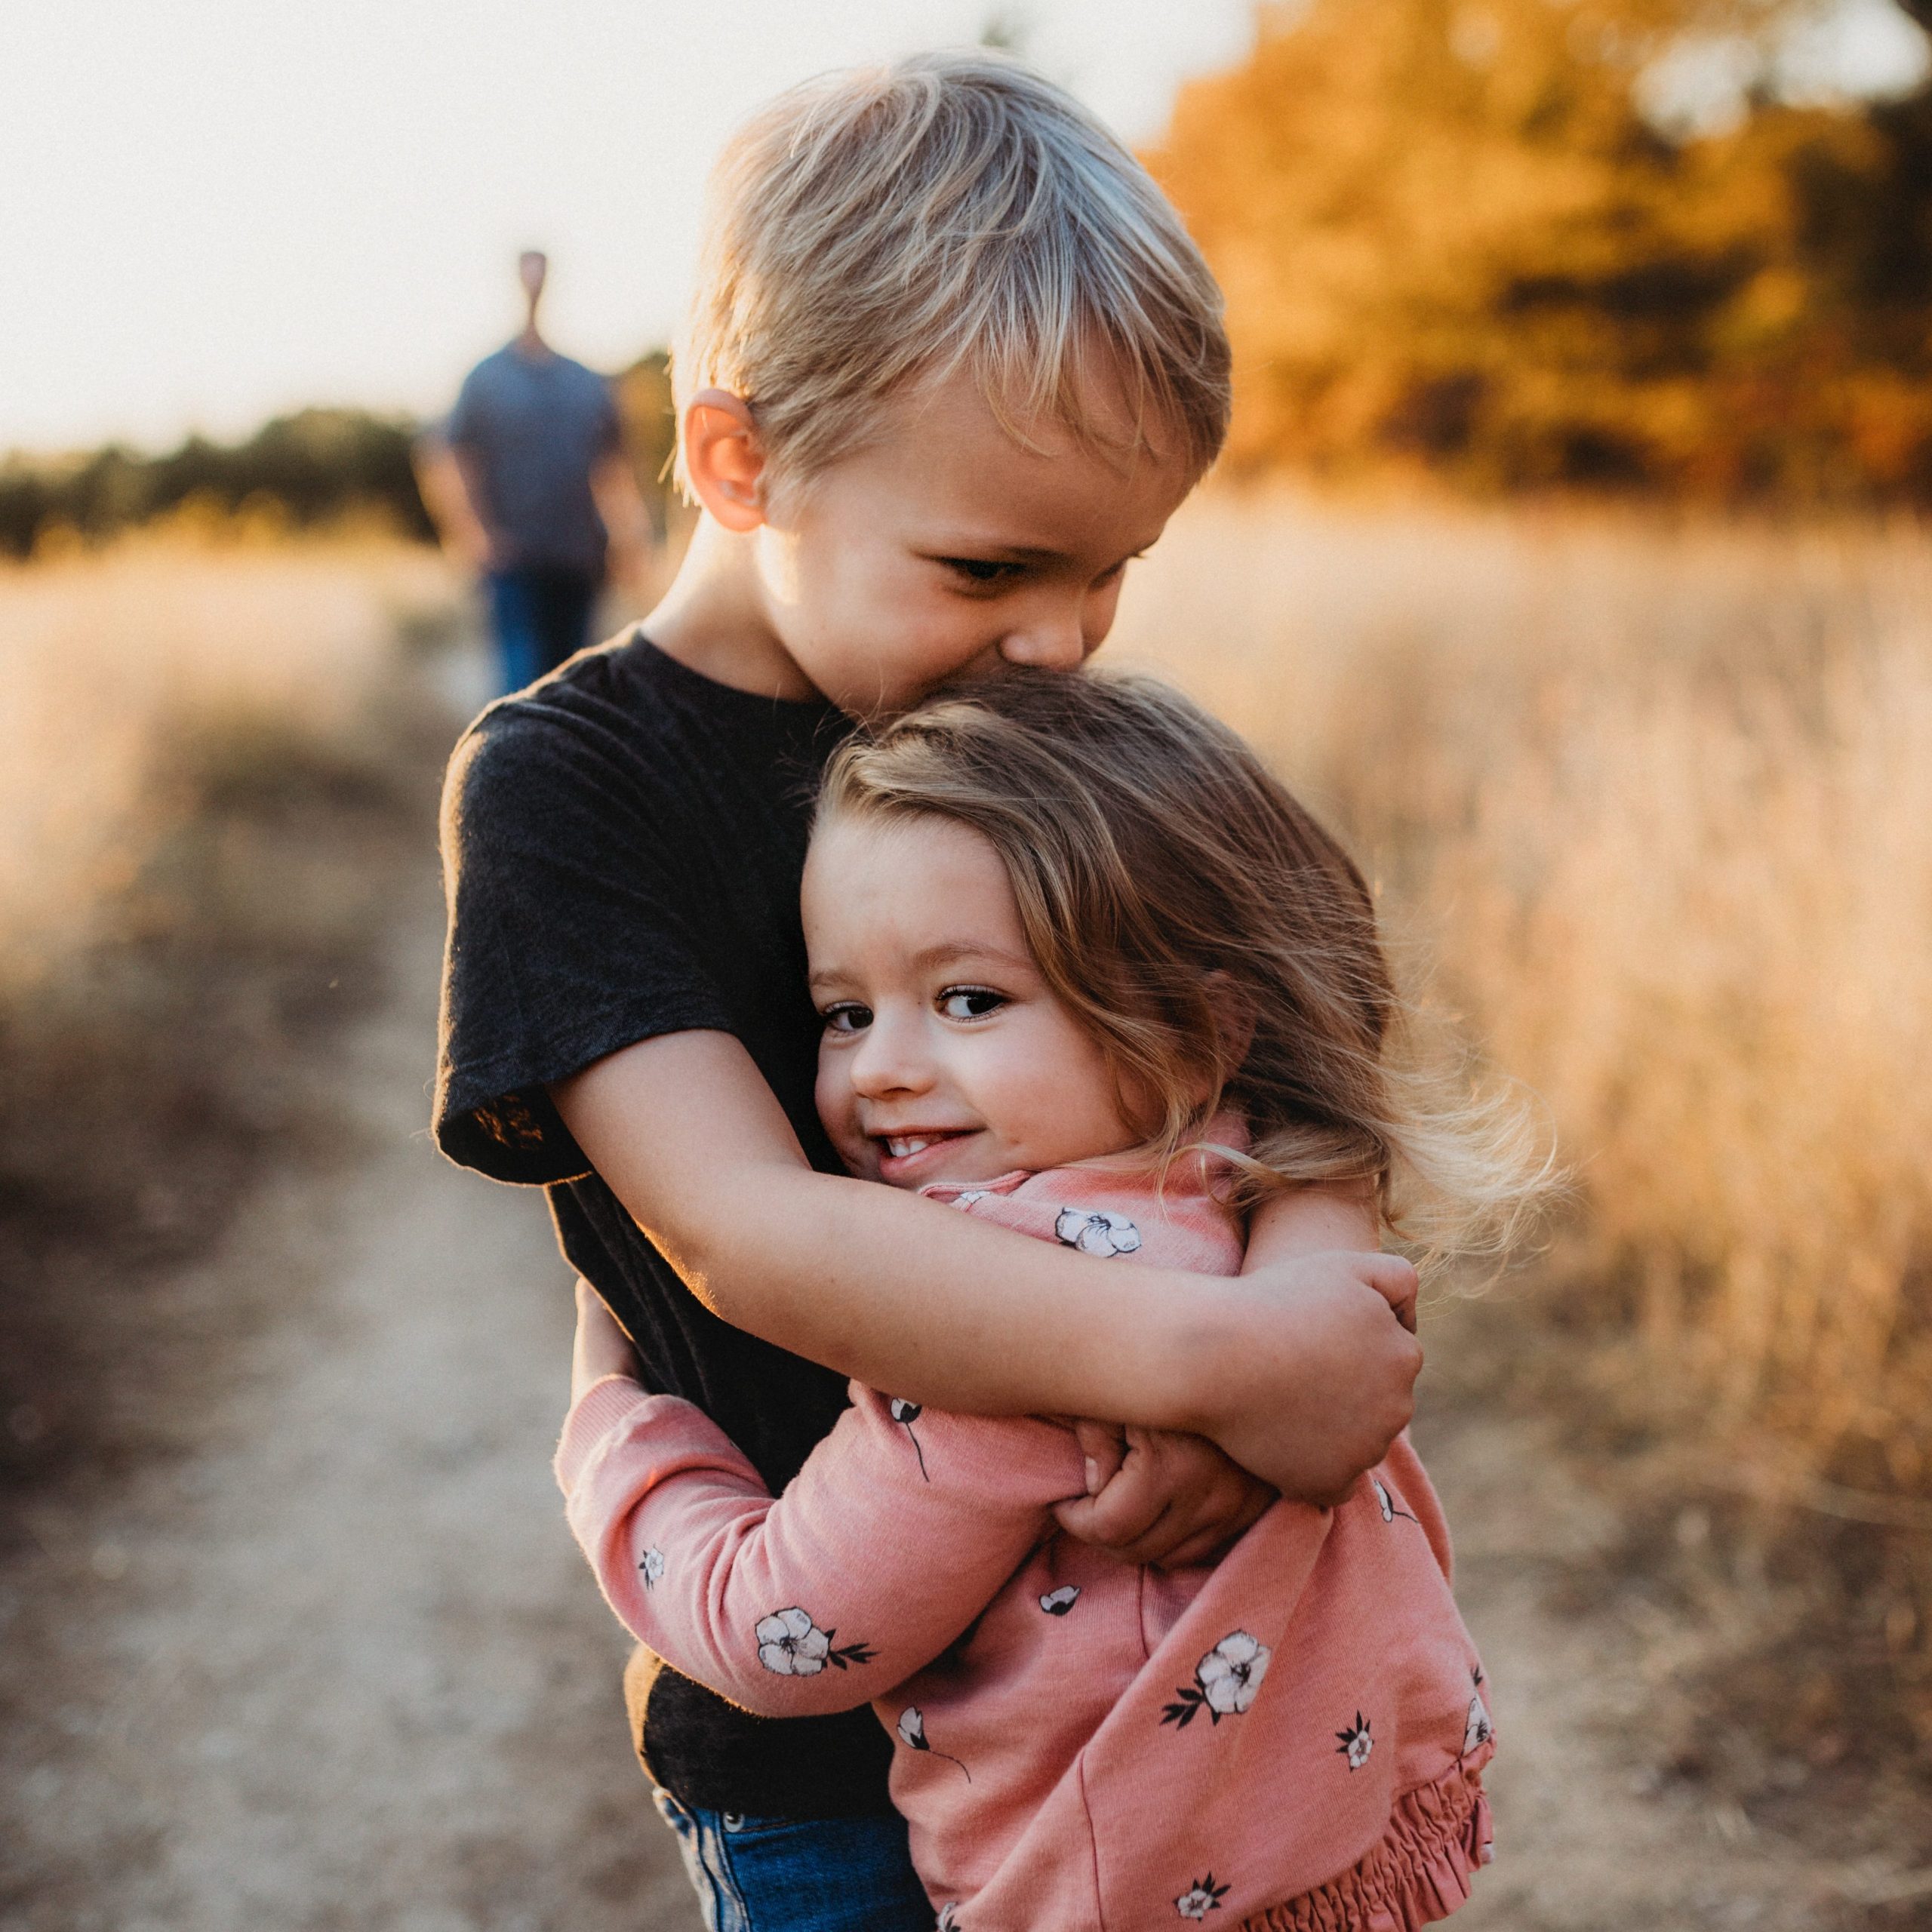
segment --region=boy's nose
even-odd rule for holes
[[[1000,645],[1001,654],[1008,663],[1032,668],[1064,670],[1076,669],[1099,641],[1089,640],[1078,612],[1063,618],[1038,621],[1010,633]]]
[[[1111,626],[1117,599],[1118,585],[1112,583],[1089,589],[1074,598],[1038,606],[1001,641],[1000,654],[1011,663],[1063,671],[1077,669],[1103,641]]]

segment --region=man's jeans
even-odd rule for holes
[[[936,1915],[909,1863],[905,1823],[894,1814],[818,1820],[761,1818],[731,1813],[690,1810],[660,1789],[655,1801],[676,1836],[709,1932],[933,1932]]]
[[[564,662],[586,645],[601,580],[586,572],[548,568],[518,568],[491,573],[486,580],[490,617],[498,653],[502,691],[518,691]]]

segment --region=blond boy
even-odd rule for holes
[[[484,715],[453,759],[444,826],[451,913],[436,1131],[445,1152],[499,1179],[546,1186],[565,1254],[623,1321],[651,1385],[703,1406],[778,1490],[838,1415],[848,1377],[958,1411],[1092,1414],[1136,1425],[1125,1469],[1066,1509],[1067,1527],[1139,1560],[1196,1558],[1244,1525],[1272,1484],[1314,1498],[1337,1493],[1379,1457],[1407,1419],[1419,1354],[1401,1324],[1414,1276],[1373,1245],[1365,1202],[1311,1193],[1268,1211],[1240,1282],[1114,1270],[843,1175],[812,1110],[818,1020],[808,995],[796,900],[814,776],[851,719],[906,704],[955,675],[1074,672],[1106,635],[1124,574],[1214,457],[1226,424],[1227,353],[1215,285],[1170,207],[1132,158],[1068,97],[1009,62],[972,54],[832,77],[783,97],[737,137],[720,166],[692,321],[676,358],[681,479],[701,509],[689,554],[668,595],[638,629]],[[754,1718],[642,1655],[630,1675],[638,1744],[715,1926],[884,1928],[931,1923],[884,1794],[888,1742],[868,1713],[783,1722]]]

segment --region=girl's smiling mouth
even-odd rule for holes
[[[874,1134],[867,1137],[878,1152],[880,1179],[889,1182],[924,1180],[936,1177],[933,1171],[943,1163],[949,1152],[977,1129],[924,1128],[889,1134]]]

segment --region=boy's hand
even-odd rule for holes
[[[1413,1266],[1398,1256],[1334,1251],[1303,1257],[1257,1271],[1229,1285],[1234,1295],[1217,1299],[1214,1330],[1201,1334],[1201,1350],[1188,1371],[1198,1379],[1199,1426],[1240,1465],[1295,1499],[1324,1506],[1340,1501],[1360,1475],[1380,1460],[1414,1413],[1413,1387],[1423,1359],[1419,1343],[1403,1323],[1412,1319],[1417,1280]]]
[[[626,1335],[589,1282],[580,1278],[575,1284],[577,1321],[573,1350],[571,1398],[573,1406],[593,1383],[613,1374],[635,1377],[640,1365]]]
[[[1127,1561],[1176,1567],[1205,1561],[1244,1532],[1277,1498],[1277,1491],[1250,1475],[1204,1437],[1081,1420],[1075,1424],[1087,1466],[1088,1495],[1057,1506],[1055,1515],[1066,1533]]]

